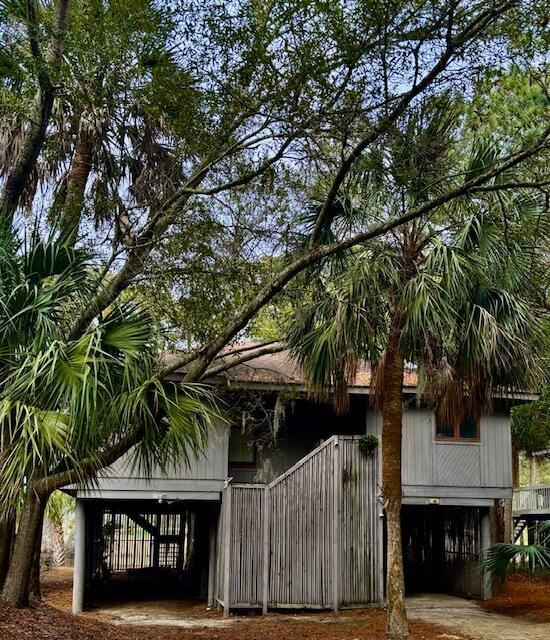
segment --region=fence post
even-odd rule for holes
[[[386,551],[384,541],[385,535],[385,525],[384,502],[382,490],[382,450],[383,444],[380,436],[380,443],[377,449],[376,456],[376,473],[378,488],[376,491],[376,509],[375,511],[377,519],[377,566],[378,592],[378,599],[380,606],[384,606],[386,601],[385,588],[385,573],[384,569],[385,561],[385,553]]]
[[[262,596],[262,613],[264,616],[267,612],[269,595],[269,574],[270,552],[270,520],[269,516],[270,510],[270,501],[269,486],[266,484],[264,491],[263,514],[263,578],[262,585],[263,589]]]
[[[224,599],[223,616],[228,618],[230,610],[230,571],[231,549],[231,486],[229,483],[226,487],[226,502],[225,507],[224,530],[223,534],[224,538],[224,564],[223,585]]]
[[[339,489],[341,478],[340,466],[339,437],[335,435],[333,449],[333,548],[332,552],[333,556],[332,560],[333,586],[333,608],[335,612],[338,611],[339,601],[339,549],[340,551],[339,536],[340,523],[339,516]]]

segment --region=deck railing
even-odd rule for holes
[[[537,514],[548,513],[550,518],[550,485],[536,485],[538,486],[524,487],[514,489],[513,496],[513,512],[517,514]]]

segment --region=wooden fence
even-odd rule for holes
[[[228,614],[230,608],[262,607],[264,612],[269,608],[337,608],[381,601],[383,589],[382,527],[381,506],[378,501],[378,454],[367,456],[359,451],[359,436],[333,436],[268,485],[227,484],[223,492],[221,517],[219,522],[216,585],[217,600]]]

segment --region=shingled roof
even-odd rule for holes
[[[305,386],[306,384],[302,369],[291,357],[287,350],[279,352],[261,355],[237,365],[215,377],[218,379],[222,379],[228,382],[238,384],[250,384],[283,386]],[[365,362],[359,368],[354,382],[351,386],[357,388],[370,388],[372,374],[370,366]],[[404,374],[403,386],[413,388],[417,386],[418,379],[416,367],[407,367]],[[169,363],[173,355],[169,353],[165,359]],[[219,358],[215,363],[222,363],[224,358]],[[184,374],[183,370],[179,370],[177,373]]]

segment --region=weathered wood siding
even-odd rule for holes
[[[342,477],[339,520],[340,520],[340,559],[339,600],[341,605],[351,605],[377,601],[380,597],[383,581],[382,534],[382,504],[378,499],[378,460],[362,455],[358,449],[358,439],[340,438],[340,459]]]
[[[403,416],[402,475],[405,497],[426,495],[447,496],[455,498],[462,496],[470,498],[475,496],[491,498],[507,496],[510,492],[512,483],[511,472],[511,433],[508,415],[498,414],[482,417],[480,423],[480,442],[448,442],[435,440],[435,416],[433,412],[423,409],[411,409],[405,411]],[[381,434],[381,422],[380,415],[370,410],[367,417],[367,433]]]
[[[216,587],[218,601],[223,604],[226,612],[232,607],[262,606],[264,610],[270,607],[304,607],[327,608],[380,601],[381,595],[381,522],[377,497],[378,455],[366,457],[358,449],[359,436],[333,436],[269,485],[228,484],[223,494],[222,515],[218,536],[219,548]]]
[[[88,486],[79,485],[76,489],[78,498],[129,499],[150,499],[160,495],[165,495],[167,499],[185,499],[218,500],[228,473],[228,452],[229,430],[225,424],[211,428],[206,448],[197,460],[191,453],[188,464],[184,461],[164,472],[159,468],[154,468],[150,474],[146,473],[145,469],[135,466],[135,459],[132,453],[126,455],[104,471],[96,481]]]

